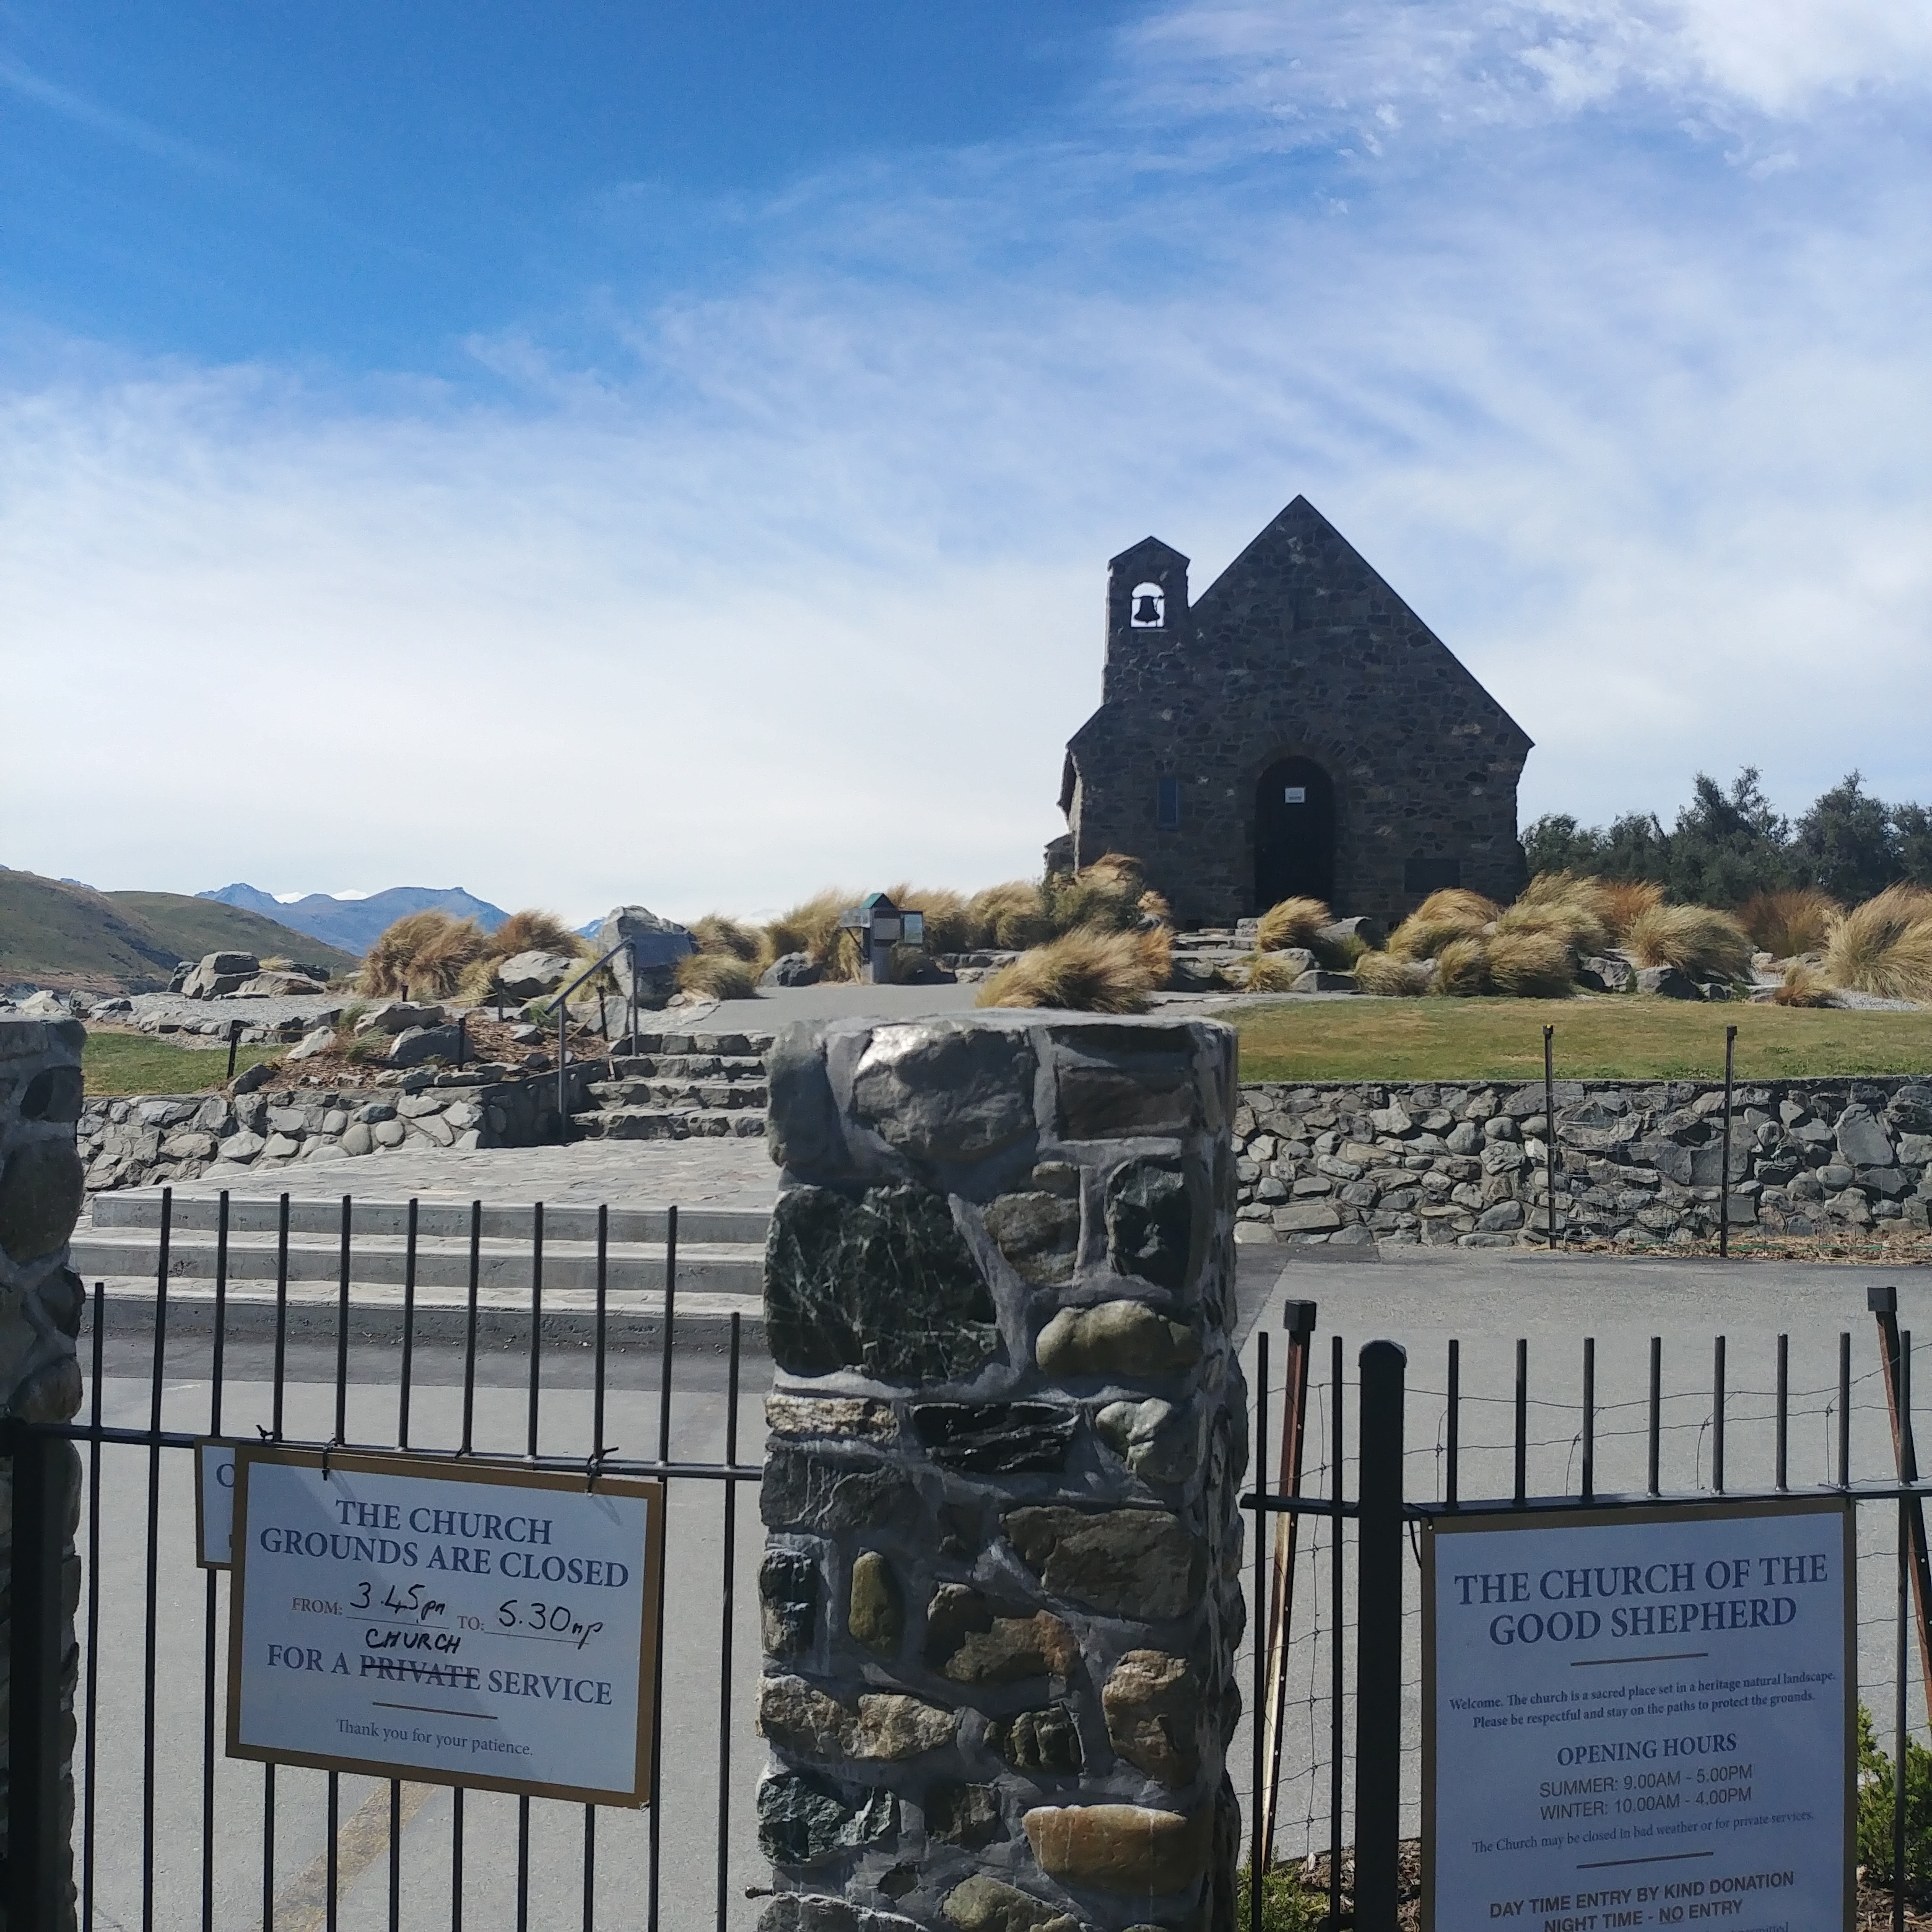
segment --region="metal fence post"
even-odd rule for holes
[[[57,1480],[63,1444],[39,1436],[29,1426],[15,1421],[6,1426],[5,1440],[13,1478],[7,1805],[6,1922],[10,1932],[56,1932],[68,1917],[72,1856],[62,1804],[62,1558],[66,1526],[62,1484]]]
[[[1728,1258],[1729,1229],[1729,1204],[1731,1186],[1732,1118],[1734,1082],[1734,1051],[1738,1029],[1735,1024],[1726,1026],[1726,1036],[1720,1198],[1720,1258]]]
[[[1358,1932],[1396,1932],[1398,1922],[1403,1566],[1406,1554],[1402,1505],[1403,1439],[1406,1351],[1396,1343],[1378,1340],[1364,1346],[1359,1357],[1357,1743],[1354,1923]]]

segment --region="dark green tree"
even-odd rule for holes
[[[1863,791],[1861,774],[1854,769],[1838,785],[1822,794],[1797,821],[1790,854],[1794,871],[1803,882],[1816,886],[1847,904],[1870,898],[1902,876],[1899,835],[1893,812],[1882,801]],[[1901,812],[1918,810],[1914,807],[1901,807]]]
[[[1758,769],[1747,766],[1726,790],[1703,772],[1694,777],[1693,800],[1681,810],[1669,838],[1667,868],[1663,881],[1670,896],[1678,902],[1730,908],[1759,892],[1778,890],[1793,882],[1787,849],[1790,826],[1762,794]]]
[[[1904,803],[1894,808],[1892,816],[1896,844],[1898,875],[1912,884],[1932,888],[1932,812],[1916,803]]]

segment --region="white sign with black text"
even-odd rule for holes
[[[242,1445],[236,1455],[228,1748],[232,1756],[616,1804],[649,1802],[651,1688],[657,1644],[663,1507],[661,1484],[426,1458]]]
[[[1424,1924],[1440,1932],[1517,1925],[1547,1932],[1713,1924],[1744,1932],[1849,1927],[1852,1922],[1854,1543],[1849,1502],[1824,1498],[1436,1520],[1424,1551]]]

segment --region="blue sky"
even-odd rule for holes
[[[459,882],[502,903],[765,909],[828,883],[982,882],[1036,868],[1066,738],[1097,698],[1104,559],[1150,530],[1188,550],[1204,585],[1286,500],[1305,490],[1489,685],[1534,736],[1525,810],[1672,809],[1694,771],[1760,764],[1773,796],[1795,807],[1855,764],[1886,796],[1932,796],[1921,723],[1932,692],[1930,9],[1920,0],[1443,0],[1408,4],[573,5],[0,4],[0,583],[14,702],[57,722],[0,775],[1,860],[101,884],[191,890],[239,878],[283,892]]]

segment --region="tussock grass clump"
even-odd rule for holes
[[[1612,939],[1622,944],[1632,926],[1642,915],[1664,904],[1664,890],[1653,881],[1599,880],[1594,882],[1599,888],[1599,909]]]
[[[1353,970],[1358,985],[1364,992],[1389,997],[1418,997],[1429,992],[1435,974],[1426,962],[1403,958],[1387,951],[1364,951],[1354,962]]]
[[[1898,885],[1853,908],[1832,928],[1826,949],[1824,974],[1834,985],[1880,997],[1921,1000],[1932,1000],[1932,893],[1911,885]]]
[[[935,953],[952,953],[966,950],[970,924],[968,900],[963,894],[946,888],[923,888],[902,882],[887,888],[887,896],[901,910],[918,910],[925,915],[926,950]]]
[[[1333,914],[1327,904],[1310,897],[1291,897],[1270,907],[1258,918],[1256,934],[1257,950],[1264,953],[1295,948],[1312,950],[1315,937],[1322,929],[1333,922]]]
[[[541,909],[527,908],[513,912],[486,940],[485,952],[492,959],[506,959],[526,951],[538,951],[567,958],[589,956],[588,943],[554,915]]]
[[[1844,916],[1845,909],[1829,896],[1814,887],[1755,894],[1738,910],[1737,918],[1760,949],[1770,952],[1774,959],[1786,959],[1799,954],[1822,952],[1836,922]]]
[[[1153,935],[1082,927],[1025,952],[984,982],[975,1002],[980,1006],[1034,1008],[1125,1014],[1145,1011],[1150,992],[1166,979],[1166,946],[1150,945]]]
[[[728,956],[748,962],[759,962],[765,956],[766,936],[757,928],[724,914],[714,912],[698,919],[690,928],[699,953]]]
[[[1430,991],[1439,995],[1462,998],[1479,997],[1491,992],[1487,945],[1481,936],[1470,935],[1450,939],[1436,956],[1436,974]]]
[[[413,994],[441,999],[453,994],[466,970],[488,952],[488,942],[472,919],[458,920],[442,911],[424,910],[404,916],[384,930],[370,947],[358,980],[358,991],[376,997],[395,997],[406,988]]]
[[[1801,961],[1794,961],[1786,968],[1781,984],[1771,993],[1771,1003],[1783,1006],[1805,1008],[1823,1008],[1833,1004],[1832,987],[1817,969]]]
[[[1252,993],[1284,993],[1290,992],[1301,973],[1307,969],[1299,958],[1291,958],[1282,952],[1256,952],[1240,962],[1243,990]]]
[[[1574,990],[1574,961],[1570,946],[1559,932],[1516,928],[1505,931],[1499,921],[1498,928],[1486,943],[1488,973],[1492,990],[1500,996],[1556,999],[1568,997]]]
[[[1030,880],[1015,880],[982,890],[968,901],[968,945],[976,948],[1017,950],[1037,945],[1051,936],[1051,928],[1042,904],[1040,884]]]
[[[1391,933],[1387,950],[1398,958],[1418,960],[1438,956],[1444,947],[1454,940],[1478,938],[1500,915],[1501,908],[1480,895],[1462,888],[1446,888],[1430,894]]]
[[[1108,853],[1072,875],[1049,875],[1038,888],[1041,904],[1053,932],[1064,934],[1081,928],[1124,932],[1131,931],[1141,923],[1140,901],[1147,888],[1139,862],[1124,855]]]
[[[1748,975],[1754,948],[1750,935],[1732,916],[1706,907],[1658,904],[1640,914],[1624,938],[1624,948],[1642,967],[1674,966],[1697,979],[1738,980]]]
[[[676,980],[682,990],[702,994],[721,1000],[748,999],[756,996],[758,974],[756,964],[729,952],[700,952],[686,955],[677,962]]]
[[[1158,890],[1149,887],[1142,893],[1137,902],[1137,908],[1142,920],[1163,926],[1172,926],[1172,910],[1170,902]]]
[[[766,943],[773,958],[794,952],[806,953],[824,966],[838,932],[838,920],[842,910],[857,902],[856,895],[828,888],[786,910],[766,925]]]
[[[1603,910],[1604,896],[1597,882],[1562,872],[1538,876],[1517,900],[1499,914],[1496,922],[1496,932],[1553,935],[1582,957],[1600,952],[1609,942],[1609,927]]]

